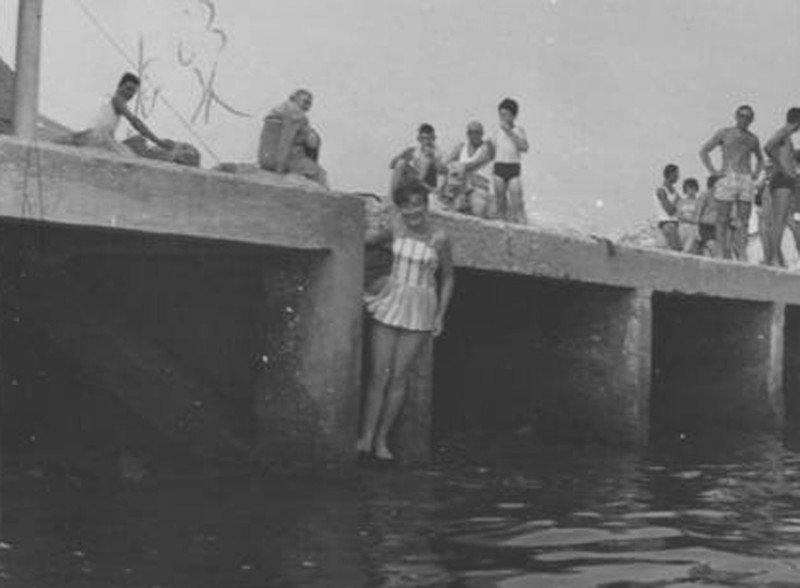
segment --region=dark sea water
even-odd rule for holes
[[[735,434],[672,438],[639,453],[592,447],[543,446],[525,435],[502,440],[488,437],[448,445],[429,469],[356,470],[334,477],[295,479],[232,471],[149,456],[103,456],[79,466],[32,458],[7,465],[2,484],[2,544],[0,548],[0,584],[1,588],[158,587],[165,588],[306,587],[505,587],[800,587],[800,456],[791,441]]]

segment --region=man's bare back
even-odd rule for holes
[[[767,152],[774,164],[775,164],[775,169],[792,177],[797,177],[797,166],[795,158],[795,148],[791,136],[780,130],[768,144],[769,148]]]

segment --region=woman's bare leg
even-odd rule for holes
[[[384,408],[374,442],[375,455],[380,458],[392,460],[393,456],[388,447],[387,441],[388,435],[398,416],[406,394],[408,374],[423,345],[432,335],[428,332],[402,331],[398,337],[392,366],[388,392],[384,404]]]
[[[387,387],[392,375],[392,365],[398,341],[398,336],[400,332],[373,320],[371,324],[370,349],[370,378],[366,393],[362,429],[355,449],[360,452],[371,452],[379,419],[384,406]]]

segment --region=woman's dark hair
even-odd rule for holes
[[[665,178],[673,173],[675,173],[679,171],[678,165],[674,164],[669,164],[665,166],[663,170],[663,174],[664,178]]]
[[[133,82],[135,85],[140,86],[141,84],[140,78],[134,74],[127,71],[121,78],[118,84],[118,87],[123,85],[129,82]]]
[[[516,117],[519,111],[519,106],[516,100],[510,98],[506,98],[500,102],[498,106],[498,110],[504,109],[509,111],[512,115]]]
[[[420,181],[412,178],[402,182],[396,187],[392,195],[393,202],[396,206],[401,207],[407,204],[413,195],[419,195],[423,197],[426,204],[428,203],[429,191],[427,187]]]
[[[694,188],[695,190],[699,190],[699,185],[698,181],[694,178],[689,178],[685,179],[682,186],[684,191],[688,190],[690,188]]]

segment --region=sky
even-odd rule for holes
[[[653,213],[655,189],[665,163],[678,163],[684,177],[705,178],[696,151],[718,128],[731,124],[734,108],[747,102],[756,109],[755,131],[764,142],[781,124],[788,107],[800,102],[800,1],[792,0],[386,0],[44,0],[40,111],[74,129],[85,127],[105,95],[112,93],[121,73],[145,62],[146,120],[159,135],[203,145],[204,167],[223,161],[254,161],[262,117],[297,87],[308,87],[316,96],[311,121],[323,136],[322,159],[335,189],[384,193],[388,180],[388,162],[395,153],[414,143],[417,125],[427,121],[436,127],[440,147],[448,150],[464,137],[466,123],[475,118],[492,131],[496,126],[496,104],[507,95],[520,101],[519,119],[533,145],[522,161],[529,215],[611,235],[628,230]],[[13,65],[17,0],[0,0],[0,56]]]

